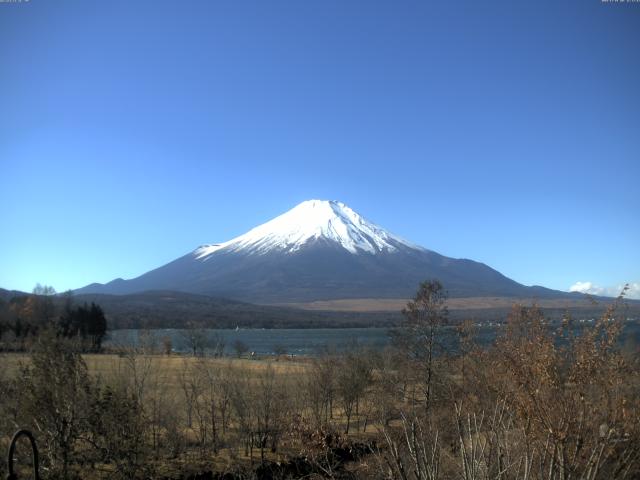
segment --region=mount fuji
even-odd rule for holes
[[[264,304],[364,298],[410,298],[420,282],[435,277],[442,282],[451,297],[518,297],[559,298],[571,295],[541,287],[527,287],[512,280],[486,265],[472,260],[450,258],[409,242],[365,219],[345,204],[335,201],[310,200],[301,203],[287,212],[227,242],[200,246],[191,252],[165,265],[130,280],[117,279],[105,284],[92,284],[80,289],[76,293],[128,294],[153,290],[177,291],[221,297]]]

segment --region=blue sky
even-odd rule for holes
[[[200,244],[228,240],[310,198],[341,200],[366,217],[409,240],[446,255],[480,260],[519,282],[566,290],[578,281],[603,290],[640,279],[640,4],[593,1],[360,1],[118,1],[100,2],[32,0],[0,6],[0,287],[30,291],[37,282],[51,284],[59,291],[119,277],[131,278],[184,254]]]

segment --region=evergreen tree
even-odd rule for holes
[[[88,315],[87,333],[92,343],[92,349],[95,351],[99,351],[107,330],[107,322],[102,308],[92,302]]]

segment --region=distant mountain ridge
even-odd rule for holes
[[[130,280],[117,279],[104,285],[95,283],[79,289],[75,293],[129,294],[153,290],[167,290],[229,298],[254,303],[303,302],[355,298],[409,298],[415,291],[419,282],[432,278],[439,279],[452,297],[500,296],[505,297],[554,298],[569,297],[573,295],[540,287],[527,287],[512,280],[487,265],[472,260],[450,258],[411,243],[365,219],[343,203],[335,201],[310,200],[301,203],[289,211],[227,242],[202,246],[167,264]]]
[[[145,329],[199,327],[208,328],[329,328],[362,327],[389,327],[397,324],[402,318],[400,311],[406,304],[406,300],[398,299],[381,300],[369,299],[339,300],[297,305],[293,304],[279,306],[257,305],[220,298],[173,291],[147,291],[126,295],[92,294],[78,294],[72,299],[77,305],[94,302],[102,307],[107,318],[109,329],[121,329],[140,328]],[[484,297],[448,299],[449,319],[454,324],[467,319],[472,319],[477,322],[505,319],[513,303],[531,303],[525,299]],[[582,295],[576,294],[571,298],[539,300],[538,303],[549,320],[558,320],[564,317],[568,311],[577,318],[594,318],[600,316],[613,299],[600,297],[597,305]],[[0,287],[0,306],[5,302],[12,302],[17,298],[32,295],[24,292],[4,290]],[[640,300],[628,300],[624,311],[629,317],[640,318]],[[61,309],[66,303],[66,295],[56,295],[53,302]]]

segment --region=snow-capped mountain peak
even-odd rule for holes
[[[276,250],[290,253],[298,251],[305,245],[315,240],[334,242],[353,254],[364,253],[393,252],[404,246],[413,249],[422,249],[394,235],[362,217],[346,205],[337,201],[309,200],[301,203],[287,212],[225,243],[201,246],[193,252],[196,258],[205,259],[215,252],[221,250],[232,252],[242,251],[261,254]]]

